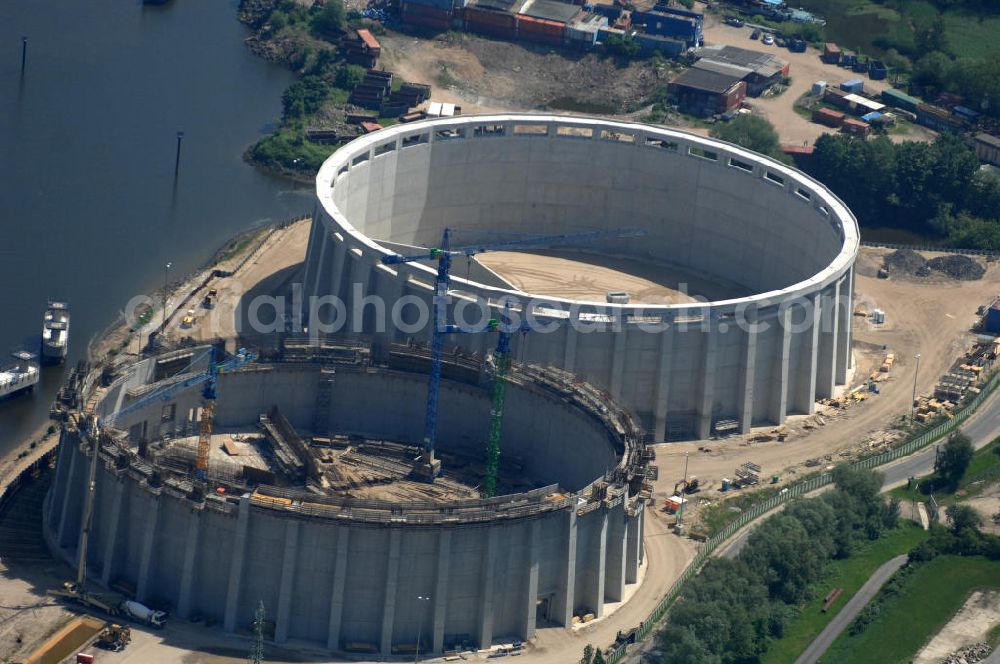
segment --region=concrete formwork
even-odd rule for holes
[[[642,479],[644,471],[638,431],[553,389],[522,375],[509,385],[503,454],[519,459],[545,489],[461,503],[399,503],[329,496],[273,487],[238,496],[213,496],[193,501],[181,486],[137,455],[139,441],[106,435],[101,439],[88,558],[90,579],[134,586],[138,600],[171,607],[180,617],[205,616],[231,632],[247,629],[261,600],[275,623],[275,641],[302,640],[338,651],[370,649],[384,655],[410,651],[419,638],[423,651],[437,653],[463,642],[483,648],[500,639],[530,639],[539,624],[569,625],[575,613],[602,614],[604,602],[620,600],[626,584],[636,583],[641,562]],[[425,375],[370,367],[337,366],[330,402],[329,422],[336,431],[381,439],[420,440]],[[309,430],[320,380],[320,365],[290,362],[253,365],[219,376],[216,429],[253,425],[260,413],[276,404],[294,425]],[[86,480],[95,445],[91,435],[71,425],[63,430],[55,481],[47,502],[45,534],[55,553],[73,562],[80,537]],[[443,381],[439,450],[481,450],[489,418],[489,392],[483,385]],[[130,412],[114,424],[122,431],[189,430],[186,420],[161,423],[166,412],[182,413],[196,405],[199,391],[192,389]],[[156,376],[151,357],[107,390],[97,412],[122,408]]]
[[[408,338],[429,339],[429,325],[421,325],[407,299],[431,300],[435,267],[427,264],[382,265],[381,258],[409,246],[437,247],[444,227],[478,240],[496,232],[543,235],[634,226],[647,231],[641,238],[607,240],[600,249],[612,254],[672,264],[751,291],[754,295],[714,301],[666,305],[618,305],[536,296],[497,284],[495,275],[454,276],[448,315],[454,323],[466,298],[478,298],[494,309],[504,296],[554,331],[529,335],[518,351],[527,361],[565,368],[600,386],[639,415],[643,425],[658,440],[709,436],[716,421],[735,418],[745,433],[752,425],[782,422],[789,413],[811,413],[815,400],[828,395],[849,376],[852,270],[860,239],[855,217],[828,189],[796,170],[738,147],[682,132],[634,124],[558,116],[502,115],[445,119],[397,126],[356,140],[333,154],[316,177],[318,202],[305,265],[306,321],[314,332],[347,333],[384,344]],[[478,352],[488,347],[488,335],[457,335],[448,341]],[[321,300],[331,295],[347,303],[339,316]],[[465,309],[464,322],[482,320],[474,307]],[[406,330],[391,323],[395,307]]]

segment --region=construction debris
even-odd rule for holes
[[[942,273],[954,279],[961,280],[980,280],[986,272],[985,268],[974,259],[968,256],[955,254],[933,258],[926,264],[929,269]]]
[[[884,263],[889,272],[899,274],[903,274],[916,275],[921,269],[925,267],[927,260],[921,255],[911,249],[900,249],[885,256]]]
[[[965,647],[939,661],[942,664],[972,664],[976,662],[984,661],[991,654],[991,649],[988,643],[984,642],[978,642]]]

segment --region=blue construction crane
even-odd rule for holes
[[[215,346],[211,347],[196,357],[183,369],[175,375],[181,375],[207,356],[208,360],[208,369],[189,376],[177,382],[158,389],[140,398],[105,418],[98,420],[98,427],[110,427],[119,419],[142,408],[155,401],[167,401],[177,394],[199,385],[204,385],[202,414],[195,474],[197,478],[203,481],[207,478],[209,444],[218,375],[234,369],[254,359],[254,355],[243,348],[239,349],[238,353],[221,362],[216,361],[217,353]]]
[[[483,252],[513,248],[546,248],[566,244],[580,244],[607,238],[635,237],[644,235],[644,231],[637,229],[618,229],[569,234],[537,236],[473,245],[452,249],[450,245],[450,229],[445,228],[440,247],[430,249],[427,253],[406,256],[395,254],[382,256],[382,263],[390,265],[429,260],[436,260],[438,264],[433,301],[432,359],[425,419],[423,450],[413,469],[415,477],[430,482],[440,473],[440,462],[434,455],[444,335],[451,333],[481,331],[463,329],[455,325],[447,324],[445,310],[450,279],[450,271],[453,258],[459,256],[470,257]]]

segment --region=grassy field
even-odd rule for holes
[[[938,632],[962,605],[973,590],[987,588],[1000,588],[1000,562],[980,557],[941,556],[923,564],[908,577],[900,594],[886,603],[880,616],[866,631],[856,636],[850,636],[846,629],[821,659],[821,664],[896,664],[910,661],[924,644]]]
[[[948,505],[975,496],[988,486],[1000,481],[1000,439],[996,439],[986,446],[976,451],[963,478],[959,483],[958,489],[953,493],[946,493],[942,491],[935,492],[935,498],[939,504]],[[905,485],[889,491],[890,495],[908,501],[927,502],[930,498],[918,490],[915,483],[913,487],[908,490]]]
[[[914,29],[920,29],[931,24],[939,13],[936,7],[926,0],[901,0],[898,10],[867,0],[800,0],[796,4],[827,19],[826,32],[829,39],[845,47],[871,54],[883,54],[883,49],[875,45],[879,38],[887,39],[890,44],[912,45],[914,41]],[[946,37],[951,49],[957,57],[981,58],[1000,49],[996,36],[1000,33],[1000,17],[983,18],[962,12],[949,12],[944,15]]]
[[[847,559],[834,561],[830,566],[828,576],[814,589],[814,599],[804,604],[796,617],[791,621],[786,629],[785,637],[772,643],[761,660],[762,664],[791,664],[819,634],[879,566],[896,556],[906,552],[928,537],[928,533],[910,522],[903,522],[900,527],[868,545]],[[827,614],[821,612],[825,596],[834,588],[842,588],[844,592]]]

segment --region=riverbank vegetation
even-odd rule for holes
[[[340,47],[342,41],[353,28],[367,27],[375,34],[380,32],[379,23],[346,12],[342,0],[327,0],[322,7],[307,8],[294,0],[241,0],[240,19],[255,31],[246,43],[258,56],[290,66],[300,77],[283,93],[281,119],[272,133],[247,150],[245,157],[251,162],[269,171],[299,179],[311,179],[324,161],[335,151],[341,142],[359,134],[358,126],[346,122],[347,106],[351,92],[365,76],[365,68],[346,62]],[[310,139],[310,130],[319,130],[325,134],[321,141]]]
[[[1000,178],[979,170],[979,162],[972,150],[957,136],[942,133],[933,143],[911,141],[896,143],[884,136],[865,141],[842,135],[824,135],[816,140],[814,158],[808,172],[829,187],[850,206],[862,227],[894,227],[934,238],[943,246],[1000,250]]]
[[[732,663],[758,661],[774,640],[783,637],[802,603],[816,596],[819,583],[830,574],[831,561],[851,558],[869,542],[877,540],[898,526],[898,502],[884,500],[880,493],[882,479],[879,474],[842,465],[834,469],[834,489],[816,498],[793,501],[780,513],[765,520],[750,537],[746,546],[735,560],[716,558],[709,561],[700,574],[689,583],[659,635],[657,661],[673,664]]]

